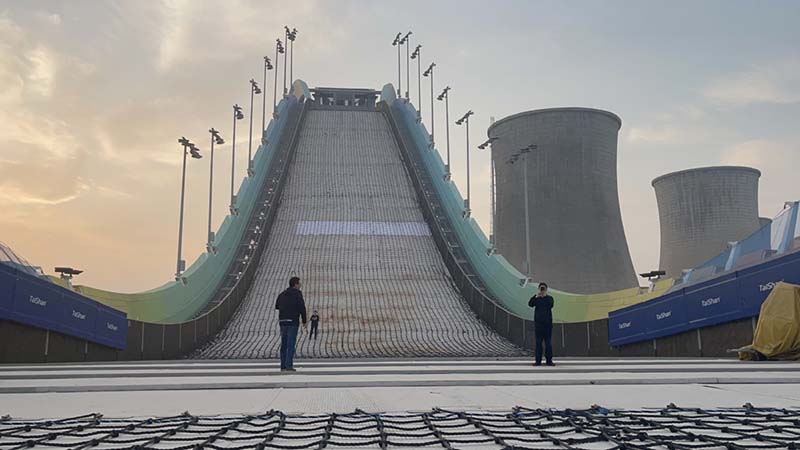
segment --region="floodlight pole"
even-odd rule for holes
[[[213,250],[213,240],[211,228],[212,222],[212,207],[213,181],[214,149],[215,141],[219,133],[213,128],[208,131],[211,135],[210,152],[210,163],[209,186],[208,218],[207,237],[207,252],[211,253]]]
[[[422,117],[421,114],[421,45],[417,45],[414,52],[411,55],[411,59],[416,59],[418,67],[418,94],[417,117],[417,121],[420,122]]]
[[[451,176],[450,169],[450,150],[449,127],[450,124],[449,119],[449,95],[450,87],[446,86],[441,94],[437,97],[440,101],[443,100],[445,101],[446,111],[446,155],[445,178],[447,180],[449,180]]]
[[[406,46],[406,50],[407,55],[406,66],[407,78],[406,76],[407,84],[405,93],[406,100],[410,99],[409,91],[410,89],[410,48],[409,50],[410,44],[410,36],[413,32],[409,31],[404,38]]]
[[[294,82],[293,75],[293,45],[296,38],[297,31],[294,27],[290,33],[290,60],[289,70],[290,76],[289,80],[290,84]]]
[[[254,79],[250,79],[251,91],[250,102],[249,133],[248,156],[248,164],[247,175],[251,178],[254,174],[252,163],[252,139],[253,117],[253,106],[254,96],[256,93],[258,88],[257,84]]]
[[[263,83],[262,85],[266,91],[267,88],[267,71],[272,68],[270,60],[268,56],[264,56],[264,64]],[[263,133],[266,128],[265,119],[266,105],[266,101],[267,94],[265,93],[262,99],[262,128],[261,126],[262,134],[262,142],[263,140]]]
[[[435,133],[435,128],[434,101],[434,69],[436,65],[433,61],[422,76],[430,76],[431,103],[431,123],[430,142],[430,146],[432,150],[435,145],[434,137]],[[421,93],[420,95],[420,103],[421,101]]]
[[[523,168],[523,179],[524,201],[525,227],[525,240],[526,246],[525,269],[525,273],[527,277],[531,277],[531,260],[530,224],[528,191],[527,162],[527,157],[523,156],[522,160]]]
[[[283,83],[283,95],[286,96],[288,92],[287,90],[286,79],[287,74],[286,69],[287,71],[287,60],[288,52],[285,51],[283,52],[284,56],[284,60]],[[288,26],[285,26],[285,37],[284,42],[288,42],[289,32]]]
[[[175,278],[178,281],[181,277],[183,267],[181,255],[182,255],[182,244],[184,216],[185,181],[186,177],[187,148],[189,144],[189,141],[182,137],[179,141],[183,148],[182,174],[181,189],[181,193],[179,215],[179,232],[178,237],[177,258]]]
[[[538,148],[537,144],[532,144],[524,148],[520,149],[517,153],[513,154],[507,162],[512,165],[517,161],[521,161],[523,168],[523,194],[525,222],[525,248],[526,248],[524,264],[524,271],[526,276],[530,278],[531,276],[531,250],[530,227],[529,204],[527,174],[527,155],[533,150]]]
[[[276,72],[274,78],[273,103],[273,117],[277,116],[277,84],[279,59],[279,54],[284,52],[280,39],[277,39],[276,42],[275,67]],[[265,89],[267,88],[265,84]]]
[[[234,187],[235,173],[235,165],[236,157],[235,153],[236,145],[236,124],[240,117],[241,108],[236,103],[233,107],[233,125],[232,148],[231,168],[230,191],[230,211],[232,215],[236,215]]]
[[[398,76],[397,95],[397,99],[401,98],[402,94],[401,95],[402,90],[401,65],[401,54],[400,52],[402,44],[400,42],[402,33],[398,32],[393,41],[392,45],[397,47],[397,70]]]
[[[471,197],[470,192],[470,155],[469,132],[469,115],[467,115],[466,120],[466,162],[467,196],[465,205],[465,209],[468,215],[471,211],[470,202]]]
[[[467,182],[466,187],[466,192],[467,196],[464,202],[464,218],[469,217],[471,213],[470,202],[470,156],[469,133],[469,119],[472,114],[475,114],[470,110],[455,123],[458,125],[465,124],[466,138],[466,178]]]

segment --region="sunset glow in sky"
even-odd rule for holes
[[[76,282],[126,293],[150,289],[173,278],[176,251],[181,152],[176,140],[184,135],[207,151],[210,126],[219,129],[227,144],[217,147],[214,224],[218,226],[228,209],[231,104],[249,105],[249,78],[260,80],[264,55],[274,56],[275,39],[283,36],[283,25],[298,28],[294,73],[311,86],[379,88],[396,80],[396,51],[390,44],[396,32],[412,30],[412,47],[422,43],[423,68],[436,61],[436,93],[451,85],[451,119],[473,109],[472,143],[483,141],[489,121],[525,110],[564,106],[583,106],[611,110],[623,119],[619,143],[619,190],[626,233],[637,272],[658,266],[658,213],[650,180],[669,171],[729,163],[761,169],[760,214],[773,217],[787,200],[800,200],[800,1],[710,1],[695,2],[427,1],[388,2],[300,0],[285,2],[258,0],[80,1],[0,0],[0,240],[50,274],[55,265],[69,265],[85,270]],[[208,187],[208,160],[189,161],[184,252],[188,265],[204,250]],[[489,155],[473,149],[472,212],[488,234],[490,222]],[[453,175],[464,191],[465,171],[463,129],[452,127]],[[247,126],[237,129],[238,178],[246,174]],[[444,110],[437,101],[437,136],[444,136]],[[423,79],[423,118],[428,122],[428,83]],[[412,100],[416,103],[416,78],[412,77]]]

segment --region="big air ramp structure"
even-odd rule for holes
[[[8,327],[0,320],[0,332],[29,335],[25,345],[6,346],[14,355],[0,356],[5,361],[66,361],[160,359],[189,355],[206,358],[275,357],[278,344],[274,300],[293,274],[302,277],[310,309],[318,309],[323,320],[317,341],[300,336],[299,356],[327,357],[410,356],[514,356],[531,347],[534,326],[528,300],[536,292],[536,283],[505,260],[470,216],[463,213],[464,200],[447,172],[440,152],[430,146],[431,138],[408,99],[396,99],[394,86],[385,85],[376,106],[377,90],[315,88],[315,98],[304,82],[297,80],[279,105],[254,156],[255,174],[244,179],[236,198],[237,213],[226,217],[214,240],[216,251],[202,254],[183,275],[183,279],[142,293],[122,294],[76,285],[77,292],[128,313],[127,349],[119,351],[93,347],[80,340],[61,335],[64,345],[56,349],[50,329]],[[575,356],[652,356],[721,355],[730,347],[711,344],[704,336],[752,334],[749,322],[702,330],[703,346],[695,354],[669,342],[611,348],[608,343],[608,312],[663,295],[673,284],[669,278],[644,291],[637,287],[596,294],[577,294],[554,289],[554,344],[559,354]],[[700,343],[694,334],[677,339]]]
[[[270,237],[248,294],[227,327],[214,340],[193,355],[198,358],[273,358],[278,356],[280,341],[275,300],[293,275],[301,278],[308,311],[317,310],[322,320],[316,340],[301,332],[297,349],[297,357],[418,357],[519,355],[522,351],[493,331],[472,312],[455,287],[423,217],[412,182],[401,158],[398,145],[382,111],[333,101],[312,106],[305,117]],[[317,94],[335,97],[336,91]]]

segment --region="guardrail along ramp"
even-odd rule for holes
[[[301,358],[326,357],[407,357],[520,355],[523,351],[498,335],[477,318],[454,287],[425,222],[410,179],[401,160],[397,143],[383,114],[375,110],[340,107],[314,107],[306,117],[273,228],[250,291],[227,327],[211,342],[193,355],[198,358],[276,358],[279,350],[279,330],[274,306],[277,295],[287,287],[290,276],[300,276],[309,312],[317,310],[321,318],[318,338],[312,339],[302,330],[298,339],[297,356]]]

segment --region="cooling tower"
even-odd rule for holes
[[[728,166],[698,168],[680,171],[661,176],[653,180],[652,185],[655,190],[659,212],[661,241],[660,248],[660,268],[666,271],[668,276],[680,276],[683,269],[692,268],[715,256],[726,249],[728,242],[740,240],[759,228],[762,221],[758,215],[758,183],[760,171],[747,167]]]
[[[617,139],[622,120],[613,113],[587,108],[554,108],[522,112],[497,121],[488,130],[489,136],[495,138],[492,149],[496,180],[495,244],[499,252],[523,273],[526,250],[524,175],[527,169],[527,180],[530,244],[530,261],[533,279],[547,282],[553,288],[576,293],[597,293],[629,288],[637,285],[621,218],[617,186]],[[508,159],[531,143],[538,147],[511,164]]]

